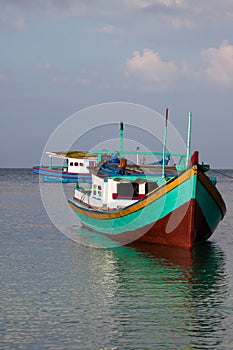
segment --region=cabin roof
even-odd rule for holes
[[[69,158],[80,159],[97,159],[97,154],[86,151],[75,151],[71,150],[69,151],[64,151],[50,152],[46,152],[46,154],[53,157],[65,159]]]
[[[114,178],[112,177],[113,180],[121,183],[129,183],[133,182],[136,183],[141,184],[145,183],[149,181],[149,179],[145,178],[140,178],[133,176],[128,176],[124,177],[124,176],[121,178],[118,177]],[[155,179],[154,180],[155,182]]]

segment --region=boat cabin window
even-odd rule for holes
[[[155,182],[149,181],[145,183],[145,194],[148,194],[149,193],[158,187],[158,186],[157,182]]]
[[[93,187],[93,196],[98,197],[96,198],[101,198],[102,196],[102,188],[99,184],[97,187],[96,183]]]
[[[83,162],[79,163],[77,162],[73,163],[75,162],[70,162],[70,166],[84,166],[84,163]]]
[[[102,196],[102,189],[100,185],[98,185],[98,198],[101,198]]]
[[[137,183],[120,183],[118,184],[117,185],[117,193],[119,197],[127,197],[131,198],[133,197],[137,197],[139,193],[139,184]]]

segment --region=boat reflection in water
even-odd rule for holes
[[[96,288],[101,290],[106,317],[110,315],[117,315],[113,320],[112,337],[127,337],[130,333],[131,347],[133,338],[138,339],[135,333],[142,332],[146,334],[142,340],[142,344],[135,344],[134,349],[164,347],[171,349],[177,348],[182,349],[202,349],[225,348],[221,344],[223,331],[226,318],[224,303],[227,288],[224,253],[215,243],[208,242],[195,246],[191,252],[183,249],[147,244],[135,244],[107,249],[96,249],[90,248],[90,265],[93,254],[95,266],[99,266],[96,278],[98,282]],[[85,229],[79,228],[77,233],[70,237],[80,243],[91,246],[109,247],[109,241],[103,241],[103,235]]]

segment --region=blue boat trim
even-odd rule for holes
[[[62,171],[63,167],[57,170],[44,167],[36,166],[34,166],[33,169],[34,173],[35,173],[41,176],[43,182],[69,182],[73,183],[80,182],[84,182],[91,183],[91,174],[89,173],[76,173],[64,172]]]

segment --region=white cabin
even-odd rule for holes
[[[76,188],[74,198],[92,207],[97,208],[115,209],[128,206],[132,204],[145,197],[149,192],[158,187],[158,183],[141,179],[130,180],[125,177],[114,178],[108,177],[100,177],[92,174],[92,184],[91,189],[87,190]]]
[[[91,159],[75,158],[67,158],[67,171],[71,173],[81,173],[85,174],[89,173],[88,167],[91,166],[93,166],[95,162],[95,159]]]
[[[73,173],[88,174],[89,172],[88,166],[93,166],[97,161],[97,156],[93,155],[94,156],[87,155],[89,156],[85,156],[85,152],[76,152],[79,153],[83,153],[83,156],[79,158],[70,157],[66,156],[66,152],[47,152],[45,153],[49,156],[50,162],[50,167],[52,168],[56,168],[56,166],[53,166],[53,159],[57,159],[62,161],[63,163],[62,169],[64,173],[65,172]]]

